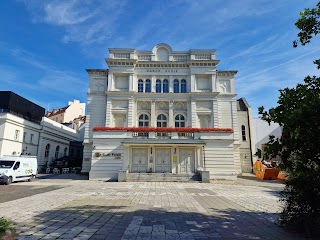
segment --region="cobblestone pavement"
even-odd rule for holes
[[[294,234],[286,232],[275,224],[277,218],[276,214],[282,209],[279,200],[279,190],[268,187],[250,186],[246,184],[226,184],[222,181],[209,184],[199,183],[127,183],[88,181],[69,181],[65,179],[63,188],[7,202],[0,203],[0,216],[8,217],[17,223],[18,239],[124,239],[254,239],[304,239]],[[21,185],[61,185],[61,180],[50,179],[29,183],[17,183]]]

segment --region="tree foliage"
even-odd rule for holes
[[[278,106],[265,111],[263,107],[259,107],[259,112],[262,116],[262,119],[270,123],[272,121],[280,124],[283,128],[283,133],[281,139],[271,137],[266,147],[266,155],[274,156],[279,155],[282,160],[281,168],[289,173],[289,178],[286,182],[286,187],[283,194],[284,208],[281,217],[281,222],[290,226],[298,227],[302,227],[310,233],[320,234],[320,127],[320,78],[315,76],[307,76],[304,80],[304,84],[299,84],[293,88],[287,88],[280,90],[280,95],[278,101]],[[312,38],[319,34],[320,28],[320,0],[314,9],[306,9],[300,13],[300,17],[295,24],[300,31],[298,35],[299,40],[294,41],[294,47],[297,47],[299,43],[302,45],[308,44]],[[313,61],[320,69],[320,60]]]

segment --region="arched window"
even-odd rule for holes
[[[187,80],[183,79],[181,81],[181,93],[186,93],[186,81]]]
[[[144,92],[143,80],[141,79],[139,79],[138,82],[138,92]]]
[[[58,159],[59,155],[59,151],[60,147],[58,146],[57,145],[55,152],[55,159]]]
[[[67,146],[64,150],[64,156],[67,156],[67,150],[68,152]]]
[[[177,128],[181,127],[185,127],[185,118],[182,114],[178,114],[177,116],[176,114],[175,121],[175,127]]]
[[[47,144],[45,148],[45,158],[48,158],[49,156],[50,148],[50,144]]]
[[[149,125],[149,119],[148,115],[144,114],[143,114],[139,116],[139,127],[148,127]]]
[[[179,81],[180,80],[176,79],[174,81],[174,93],[179,93]]]
[[[157,121],[157,127],[167,127],[167,118],[164,114],[160,114],[159,116],[158,114]]]
[[[169,91],[169,86],[168,81],[169,80],[165,79],[163,81],[163,91],[164,93],[168,93]]]
[[[209,126],[209,117],[205,116],[201,116],[203,117],[200,117],[200,128],[208,128]]]
[[[145,92],[151,92],[151,80],[149,79],[146,80]]]
[[[156,91],[157,93],[161,93],[161,81],[162,80],[158,79],[156,81]]]
[[[242,136],[242,140],[245,141],[246,141],[246,132],[245,127],[243,124],[241,127]]]

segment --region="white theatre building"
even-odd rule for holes
[[[241,141],[250,138],[241,136],[247,132],[238,124],[237,105],[235,86],[235,76],[238,71],[230,70],[216,70],[219,62],[216,58],[216,51],[211,49],[205,50],[173,51],[169,45],[161,43],[157,45],[150,51],[142,51],[124,48],[115,48],[109,49],[109,58],[106,59],[109,69],[87,69],[89,78],[87,123],[84,142],[84,151],[83,172],[89,172],[90,179],[117,179],[119,172],[147,174],[154,176],[158,173],[181,175],[196,174],[202,170],[209,171],[210,179],[235,179],[242,170],[240,155]],[[248,154],[251,160],[251,153],[249,147]]]

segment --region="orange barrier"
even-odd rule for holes
[[[287,180],[288,176],[289,175],[285,172],[280,171],[277,177],[277,179],[282,181]]]
[[[275,168],[269,168],[265,166],[265,165],[260,162],[262,161],[256,161],[253,167],[254,171],[255,174],[257,178],[264,180],[277,180],[278,174],[279,174],[279,170]]]

